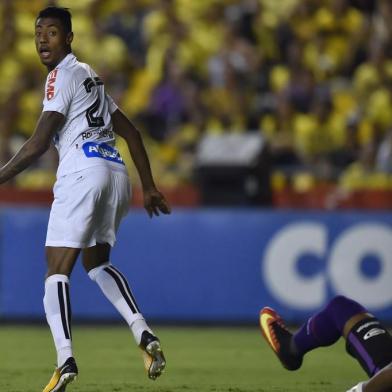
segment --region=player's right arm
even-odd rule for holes
[[[27,140],[16,154],[11,158],[9,162],[0,169],[0,184],[1,184],[9,180],[21,172],[29,166],[48,149],[55,133],[59,129],[60,129],[64,121],[64,116],[60,113],[52,111],[42,113],[37,123],[36,128],[32,136]]]
[[[149,159],[140,134],[136,127],[132,123],[124,114],[120,109],[116,109],[111,115],[113,125],[113,129],[115,133],[124,138],[128,146],[130,153],[139,175],[142,184],[144,197],[144,206],[151,218],[154,215],[159,215],[159,211],[165,214],[169,214],[171,211],[168,203],[163,196],[157,189],[154,182],[151,170]]]

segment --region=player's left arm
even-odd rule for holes
[[[29,166],[45,152],[47,151],[49,147],[55,132],[61,127],[64,121],[64,115],[54,111],[44,111],[41,115],[38,121],[33,135],[27,140],[16,154],[11,158],[9,162],[0,169],[0,184],[1,184],[9,180],[24,170]]]
[[[116,109],[111,115],[114,132],[125,139],[133,161],[139,174],[143,188],[144,200],[144,206],[150,217],[154,215],[158,216],[160,212],[170,215],[171,209],[163,194],[156,188],[152,174],[149,159],[141,136],[139,131],[120,109]]]

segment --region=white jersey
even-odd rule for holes
[[[119,153],[115,147],[115,137],[112,127],[111,114],[118,108],[113,100],[105,93],[103,83],[89,65],[79,62],[71,52],[48,75],[45,87],[45,97],[43,103],[43,111],[54,111],[65,115],[65,122],[62,128],[55,135],[54,142],[59,154],[59,166],[57,172],[57,177],[76,172],[93,166],[102,165],[111,167],[126,171],[124,163]]]

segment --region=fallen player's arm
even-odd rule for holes
[[[379,372],[368,381],[364,384],[363,392],[387,392],[392,391],[392,363]]]
[[[370,379],[369,381],[365,382],[361,382],[356,385],[346,392],[388,392],[392,391],[392,363],[384,368]]]
[[[64,116],[57,112],[43,112],[40,117],[37,123],[36,128],[33,134],[23,145],[10,161],[0,169],[0,184],[4,183],[21,172],[29,166],[46,151],[47,151],[49,147],[54,134],[61,126],[64,120]]]

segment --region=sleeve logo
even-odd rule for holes
[[[58,71],[58,69],[53,69],[55,70],[51,71],[48,77],[48,79],[46,91],[46,96],[47,100],[51,100],[54,97],[55,93],[55,84]]]

